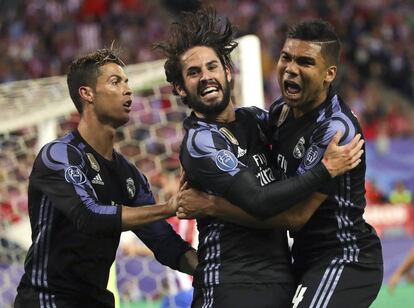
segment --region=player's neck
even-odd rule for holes
[[[317,108],[322,104],[324,103],[328,95],[328,93],[327,92],[323,92],[323,93],[313,101],[312,102],[308,102],[299,106],[293,108],[293,112],[294,118],[299,118]]]
[[[103,157],[108,160],[112,160],[112,157],[116,130],[112,127],[108,125],[103,125],[95,121],[91,121],[87,122],[82,117],[78,126],[78,130],[83,139],[97,152]]]
[[[210,115],[212,116],[207,116],[201,113],[197,112],[195,112],[196,116],[199,118],[207,120],[209,122],[229,123],[235,121],[235,111],[234,106],[232,101],[230,99],[230,101],[226,108],[220,114]]]

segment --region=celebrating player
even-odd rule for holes
[[[25,260],[25,272],[20,282],[14,308],[37,307],[114,307],[114,297],[107,289],[109,270],[114,260],[122,230],[133,230],[152,251],[160,262],[175,269],[192,274],[197,263],[197,253],[174,232],[170,226],[162,220],[175,214],[176,202],[174,197],[165,203],[156,205],[146,177],[114,149],[115,129],[128,122],[132,101],[132,93],[120,59],[111,50],[103,49],[77,59],[71,64],[67,79],[70,95],[81,117],[77,130],[45,145],[36,158],[29,181],[29,210],[33,242]]]
[[[275,182],[276,176],[271,166],[266,141],[259,124],[267,124],[267,113],[257,108],[235,109],[230,94],[230,85],[232,74],[231,52],[237,45],[233,37],[233,28],[227,19],[223,25],[213,10],[203,9],[193,13],[185,13],[171,26],[169,40],[157,45],[167,56],[165,67],[167,79],[173,86],[174,90],[194,112],[184,122],[186,134],[182,144],[180,158],[190,185],[203,191],[224,197],[233,203],[250,212],[259,212],[262,217],[270,217],[305,199],[314,191],[334,176],[357,165],[362,144],[357,137],[348,147],[337,147],[336,142],[331,143],[323,161],[304,175],[281,182]],[[195,273],[193,307],[288,307],[293,293],[293,282],[290,269],[290,259],[285,232],[275,229],[260,230],[245,227],[212,217],[198,218],[199,242],[199,264]],[[324,198],[319,193],[307,200],[306,206],[314,210]],[[346,162],[336,156],[346,156]]]

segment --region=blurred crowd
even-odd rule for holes
[[[414,38],[414,2],[402,0],[339,1],[299,0],[290,1],[280,0],[211,0],[207,1],[187,0],[166,0],[162,1],[138,0],[16,0],[12,1],[0,1],[0,49],[2,56],[0,62],[0,82],[42,77],[66,73],[67,64],[79,53],[104,46],[110,46],[112,40],[125,51],[123,55],[127,63],[135,63],[160,58],[152,49],[152,43],[168,34],[168,24],[179,10],[192,9],[203,3],[215,7],[220,15],[228,17],[239,28],[239,35],[254,33],[260,37],[262,44],[266,94],[268,100],[272,100],[278,93],[273,75],[274,64],[279,52],[286,29],[289,25],[306,18],[322,18],[332,23],[339,34],[343,43],[343,82],[359,91],[363,90],[368,81],[374,79],[396,89],[412,101],[414,97],[412,74],[414,63],[414,52],[409,44]]]

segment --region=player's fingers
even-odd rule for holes
[[[356,137],[353,138],[356,140],[352,140],[356,142],[352,142],[352,147],[350,149],[351,154],[352,152],[356,153],[357,152],[361,149],[364,144],[364,139],[359,138],[355,139]]]
[[[186,219],[187,217],[188,216],[184,213],[176,212],[176,214],[177,218],[182,219]]]
[[[180,185],[179,192],[181,192],[188,189],[189,187],[188,183],[189,182],[185,181],[181,184]]]
[[[344,152],[345,153],[350,153],[357,148],[358,148],[360,139],[361,139],[361,135],[359,134],[357,134],[349,143],[343,146]],[[355,153],[359,150],[357,150],[353,153]]]
[[[358,159],[358,160],[351,164],[351,166],[349,170],[353,169],[354,168],[360,164],[362,160],[360,159]]]
[[[359,140],[357,144],[355,144],[353,148],[348,151],[344,151],[343,154],[344,157],[348,156],[349,159],[352,160],[357,156],[360,157],[359,154],[362,148],[364,142],[363,140]]]
[[[330,142],[329,146],[330,145],[338,145],[338,144],[340,140],[343,135],[343,132],[341,131],[337,131],[334,136]]]
[[[349,153],[351,156],[354,155],[359,152],[362,148],[365,141],[362,139],[360,140],[351,148]]]
[[[350,162],[351,164],[355,162],[356,161],[361,158],[364,152],[362,149],[360,150],[356,153],[351,156],[350,158]]]

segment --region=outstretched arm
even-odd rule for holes
[[[307,198],[321,186],[333,177],[343,173],[357,166],[361,160],[363,140],[360,135],[355,136],[351,142],[344,146],[337,146],[341,137],[341,133],[337,133],[329,144],[322,160],[318,165],[300,176],[297,176],[261,187],[257,180],[248,170],[244,170],[236,175],[232,186],[222,195],[232,203],[240,207],[247,212],[263,219],[276,215],[288,209],[299,202]]]
[[[400,265],[394,272],[389,280],[388,284],[389,286],[389,292],[392,293],[398,283],[405,274],[407,274],[414,265],[414,248],[413,248]]]
[[[177,213],[177,217],[181,219],[188,219],[201,218],[207,215],[215,217],[237,224],[253,228],[261,229],[278,228],[287,229],[295,231],[300,230],[326,198],[326,195],[319,193],[314,193],[306,200],[298,204],[286,211],[265,220],[261,220],[249,214],[231,203],[222,197],[212,195],[193,189],[187,189],[180,194]]]
[[[167,202],[136,207],[121,206],[121,211],[122,231],[132,230],[137,227],[150,223],[166,219],[171,217],[175,215],[176,210],[177,206],[176,199],[177,196],[173,196]]]

